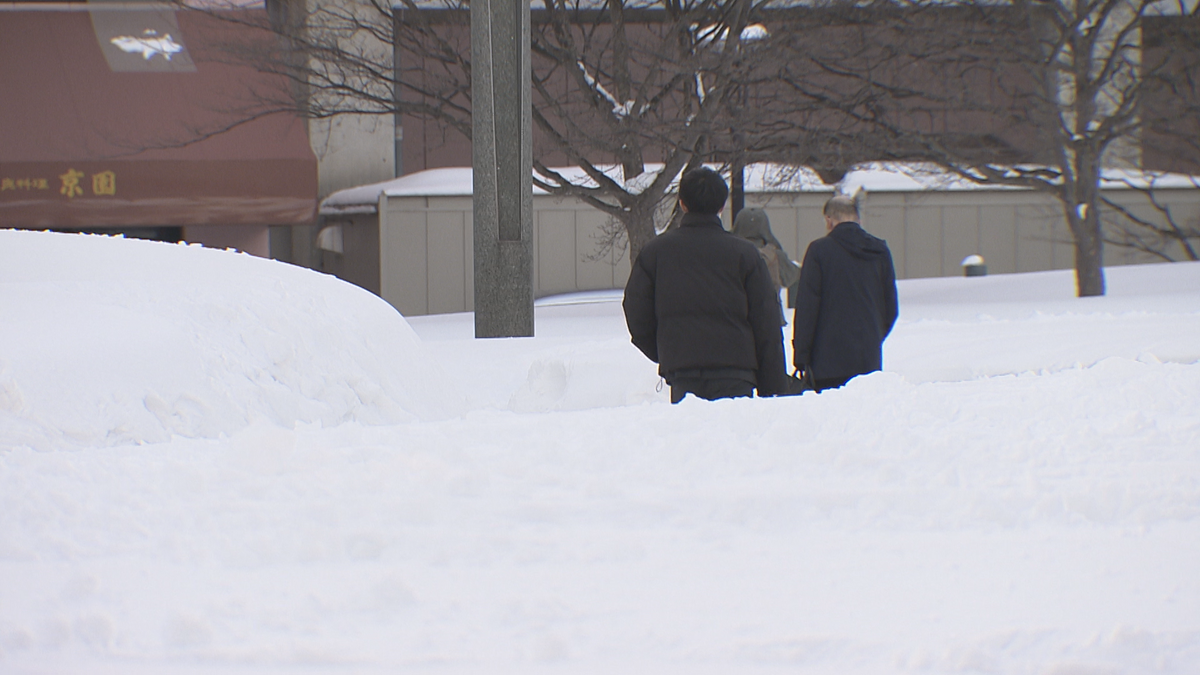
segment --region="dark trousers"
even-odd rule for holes
[[[671,382],[671,403],[677,404],[689,393],[706,400],[715,400],[725,398],[752,397],[755,384],[739,378],[677,378]]]
[[[829,389],[834,389],[839,388],[846,384],[854,376],[838,378],[814,379],[815,388],[817,392],[823,391]]]

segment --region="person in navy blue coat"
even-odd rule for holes
[[[706,400],[757,395],[766,397],[789,392],[777,293],[766,264],[754,244],[725,230],[719,216],[728,196],[728,186],[719,174],[706,168],[686,172],[680,180],[679,201],[683,214],[680,226],[655,238],[644,247],[635,260],[625,290],[623,308],[633,344],[659,366],[659,374],[671,385],[671,402],[677,403],[690,393]]]
[[[851,197],[838,195],[830,199],[823,208],[828,235],[812,242],[807,249],[801,268],[793,322],[793,364],[799,371],[810,375],[818,391],[842,386],[853,377],[882,369],[882,344],[892,329],[898,316],[898,303],[893,262],[887,242],[862,230],[857,206]]]

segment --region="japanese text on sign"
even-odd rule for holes
[[[49,190],[49,181],[44,178],[15,178],[5,177],[0,179],[0,192],[9,191]]]
[[[58,193],[70,199],[84,195],[90,186],[92,196],[116,196],[116,172],[109,170],[92,173],[88,182],[88,174],[70,167],[66,173],[58,175],[59,185]],[[8,192],[51,191],[51,179],[44,177],[22,177],[0,176],[0,196]]]

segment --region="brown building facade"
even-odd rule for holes
[[[747,50],[744,97],[723,127],[710,133],[708,161],[728,161],[736,152],[747,152],[746,161],[784,162],[824,169],[835,177],[858,162],[938,160],[938,152],[1003,164],[1055,162],[1047,139],[1059,122],[1054,106],[1060,93],[1040,51],[1047,39],[1037,9],[988,2],[975,7],[857,5],[843,4],[761,10],[748,19],[769,36]],[[1148,93],[1137,95],[1146,131],[1135,134],[1143,168],[1153,171],[1195,171],[1200,162],[1200,16],[1147,16],[1139,23]],[[622,59],[641,76],[653,69],[655,41],[667,34],[662,26],[677,19],[660,10],[627,10],[623,21],[629,49],[622,58],[611,40],[611,21],[602,10],[577,11],[574,26],[594,77],[609,87]],[[547,93],[534,98],[562,136],[574,134],[582,149],[602,145],[596,140],[609,131],[572,77],[576,75],[552,48],[552,37],[538,50],[538,34],[556,30],[546,11],[534,11],[534,71]],[[401,115],[404,174],[434,168],[471,165],[470,140],[453,125],[428,114]],[[427,111],[471,105],[460,93],[462,76],[431,48],[423,54],[419,48],[398,51],[406,105]],[[397,31],[414,30],[437,33],[441,49],[470,54],[468,17],[464,10],[397,11]],[[685,122],[666,105],[655,128],[643,135],[645,162],[662,161],[652,139]],[[571,159],[549,142],[547,131],[534,126],[534,156],[549,166],[571,165]],[[618,160],[600,153],[587,159],[599,164]],[[766,131],[745,133],[753,125]]]
[[[269,227],[312,223],[317,202],[317,168],[303,119],[254,108],[262,90],[288,86],[285,81],[230,62],[226,49],[239,42],[273,39],[269,34],[247,27],[235,13],[223,18],[199,12],[175,11],[160,3],[18,3],[0,6],[0,168],[0,227],[113,233],[234,248],[263,256],[269,255]]]

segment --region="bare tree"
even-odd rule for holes
[[[1104,295],[1101,179],[1106,167],[1143,168],[1141,136],[1149,130],[1180,138],[1178,116],[1184,107],[1196,118],[1196,65],[1158,56],[1146,59],[1141,37],[1148,19],[1169,12],[1194,21],[1197,10],[1180,2],[1172,7],[1156,0],[1014,0],[1000,4],[986,0],[916,0],[909,2],[827,5],[810,12],[835,29],[826,32],[825,49],[815,51],[804,44],[806,30],[796,30],[781,81],[804,106],[822,100],[826,105],[817,124],[847,160],[863,157],[928,160],[977,182],[1023,186],[1051,194],[1059,201],[1073,237],[1078,295]],[[1172,92],[1171,105],[1150,105]]]
[[[578,198],[611,216],[634,256],[665,225],[671,211],[661,208],[677,177],[687,167],[731,156],[731,133],[752,126],[745,111],[730,103],[739,94],[751,60],[766,58],[742,39],[757,8],[754,0],[661,0],[637,3],[621,0],[585,4],[551,0],[532,14],[535,185],[553,194]],[[286,76],[294,85],[286,92],[259,92],[255,98],[256,111],[290,110],[312,119],[347,114],[400,115],[434,122],[444,132],[471,138],[469,14],[464,3],[366,0],[312,3],[284,0],[272,3],[263,27],[278,37],[275,41],[226,47],[228,58]],[[254,21],[235,12],[223,12],[228,21]]]
[[[543,159],[535,161],[539,186],[551,192],[578,197],[620,221],[634,255],[655,235],[659,208],[679,173],[711,156],[719,138],[728,135],[731,124],[729,101],[739,87],[738,73],[746,57],[741,38],[753,7],[752,0],[669,2],[634,9],[621,0],[610,0],[604,10],[579,10],[560,1],[548,4],[542,20],[535,24],[534,120],[551,152],[565,157],[587,175],[590,184],[582,185],[551,169]],[[618,167],[619,172],[606,169],[602,162]],[[652,160],[662,167],[647,171]]]
[[[1103,194],[1101,200],[1105,209],[1104,244],[1131,249],[1168,262],[1181,260],[1200,261],[1200,210],[1192,209],[1192,213],[1180,213],[1179,205],[1173,205],[1162,194],[1169,191],[1160,186],[1160,177],[1142,176],[1135,180],[1126,179],[1126,186],[1142,196],[1154,217],[1150,217]],[[1200,177],[1191,177],[1188,181],[1192,189],[1200,190]]]
[[[813,167],[827,182],[835,182],[856,162],[887,160],[926,160],[977,182],[1024,186],[1050,194],[1059,201],[1072,234],[1079,295],[1103,295],[1103,244],[1147,246],[1171,237],[1105,234],[1100,181],[1106,167],[1157,168],[1194,165],[1200,153],[1200,63],[1194,47],[1198,17],[1194,0],[891,0],[803,4],[765,0],[608,0],[599,4],[550,0],[533,15],[535,184],[553,194],[578,197],[612,217],[634,254],[665,225],[664,200],[682,169],[713,160],[734,166],[766,160]],[[291,109],[313,119],[348,113],[398,115],[432,121],[445,133],[471,137],[468,13],[453,0],[431,4],[408,0],[305,3],[301,0],[280,0],[272,6],[270,29],[278,38],[230,55],[289,77],[294,86],[284,95],[264,93],[257,98],[262,109]]]
[[[1200,17],[1194,7],[1189,15],[1183,5],[1164,5],[1161,14],[1144,16],[1142,20],[1142,76],[1146,81],[1146,91],[1139,101],[1141,160],[1144,167],[1190,175],[1187,179],[1147,170],[1123,180],[1127,187],[1142,196],[1140,212],[1107,197],[1102,198],[1106,211],[1105,244],[1133,249],[1167,261],[1200,259],[1200,213],[1185,213],[1167,197],[1173,191],[1163,188],[1166,183],[1182,184],[1193,189],[1200,188],[1200,90]]]

